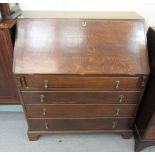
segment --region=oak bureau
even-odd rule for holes
[[[17,27],[17,33],[14,54],[14,66],[13,71],[16,77],[22,104],[24,109],[28,125],[28,134],[29,140],[36,140],[39,136],[47,133],[72,132],[112,132],[121,134],[125,138],[130,138],[132,135],[132,128],[134,119],[148,78],[149,72],[148,58],[147,53],[145,39],[145,29],[144,20],[137,15],[126,18],[123,16],[119,18],[116,13],[114,19],[111,15],[106,18],[100,14],[92,17],[85,13],[82,19],[82,14],[77,14],[73,17],[74,13],[66,13],[64,16],[48,18],[22,18],[18,20]]]

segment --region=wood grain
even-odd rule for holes
[[[68,131],[72,131],[83,130],[83,131],[88,130],[92,130],[93,133],[93,130],[98,130],[102,131],[107,130],[112,130],[114,131],[120,129],[124,130],[127,129],[131,128],[131,124],[132,118],[117,118],[119,119],[113,118],[101,118],[95,119],[97,118],[85,119],[52,119],[48,118],[50,119],[29,119],[30,130],[28,131],[47,131],[47,129],[45,127],[45,123],[48,123],[48,131],[58,131],[56,132],[62,131],[62,132],[66,130]],[[116,125],[114,129],[113,127],[113,124],[115,121]]]
[[[136,20],[106,20],[102,19],[98,20],[94,20],[88,19],[84,20],[76,19],[19,19],[17,25],[17,35],[15,47],[14,68],[14,73],[19,74],[127,74],[131,75],[136,74],[148,74],[149,72],[147,52],[146,51],[144,22],[140,20],[134,21]],[[85,27],[82,26],[83,21],[87,23]]]
[[[28,135],[30,140],[35,140],[41,135],[45,133],[62,132],[119,132],[125,138],[130,138],[132,135],[132,127],[134,119],[148,79],[149,71],[148,59],[145,40],[145,32],[144,21],[141,19],[128,20],[120,19],[36,19],[19,19],[17,26],[17,34],[15,46],[13,73],[15,73],[18,85],[22,95],[23,106],[28,124]],[[124,98],[120,104],[120,95],[124,95]],[[40,95],[44,95],[44,99],[40,99]]]
[[[99,104],[95,103],[97,104],[84,104],[86,105],[80,104],[66,104],[60,105],[62,104],[57,105],[53,104],[54,105],[33,105],[26,105],[26,110],[28,114],[28,117],[34,118],[39,117],[50,117],[55,118],[53,117],[60,118],[67,117],[67,118],[71,117],[75,118],[86,117],[103,117],[112,116],[110,117],[126,116],[133,117],[135,113],[136,105],[126,105],[118,104],[120,105],[115,104],[114,106],[113,104],[107,105]]]
[[[11,38],[9,31],[9,29],[0,29],[0,104],[19,104],[19,100],[17,90],[16,81],[15,83],[15,78],[12,72],[12,68],[13,46]]]
[[[133,77],[129,77],[111,76],[113,77],[105,76],[90,76],[70,75],[53,75],[47,74],[49,75],[44,74],[40,75],[39,74],[35,75],[27,75],[21,76],[23,75],[17,76],[18,78],[19,87],[22,89],[27,90],[37,90],[41,89],[45,91],[45,90],[49,90],[58,88],[64,89],[62,88],[79,89],[91,89],[89,88],[100,90],[141,90],[145,87],[146,81],[145,79],[144,82],[144,86],[142,86],[142,77],[137,76]],[[49,87],[45,88],[44,80],[48,81],[48,86]],[[119,85],[116,89],[117,81],[119,81]]]
[[[137,91],[130,92],[130,91],[107,91],[22,91],[22,95],[24,103],[27,104],[135,104],[139,103],[140,98],[141,96],[141,92]],[[42,101],[41,98],[41,97],[43,97]]]

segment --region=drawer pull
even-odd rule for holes
[[[45,129],[48,130],[49,129],[48,124],[49,123],[45,123]]]
[[[113,122],[112,125],[113,130],[115,127],[116,129],[117,122]]]
[[[43,103],[45,99],[45,95],[41,94],[43,95],[40,95],[40,102]]]
[[[48,109],[43,108],[43,116],[46,116],[47,110]]]
[[[86,21],[82,21],[81,25],[82,27],[86,27],[87,23]]]
[[[120,81],[118,80],[116,80],[115,83],[116,83],[115,88],[118,89],[120,85]]]
[[[121,108],[116,108],[116,114],[114,115],[119,115],[120,109]]]
[[[118,96],[120,97],[119,102],[119,103],[123,103],[122,102],[125,96],[123,95]]]
[[[44,80],[44,88],[48,88],[48,80]]]

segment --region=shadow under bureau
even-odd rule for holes
[[[149,72],[148,60],[145,42],[145,31],[144,22],[142,18],[124,19],[106,19],[98,18],[94,19],[64,18],[41,19],[35,18],[32,19],[24,18],[18,20],[17,27],[17,34],[15,47],[14,64],[14,71],[17,80],[19,91],[21,95],[21,100],[25,113],[28,125],[28,136],[30,140],[36,140],[40,135],[48,133],[70,132],[112,132],[119,133],[125,138],[130,138],[132,135],[132,126],[147,80]]]

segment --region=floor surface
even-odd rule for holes
[[[0,112],[0,151],[9,152],[16,152],[14,151],[21,152],[54,152],[72,152],[70,151],[77,152],[82,152],[80,151],[89,152],[126,152],[130,152],[134,151],[134,140],[133,138],[129,139],[122,139],[121,135],[113,134],[53,134],[41,136],[39,140],[37,141],[29,141],[26,134],[27,130],[27,126],[25,118],[23,113],[19,112]],[[148,151],[155,152],[155,146],[151,146],[142,151]]]

